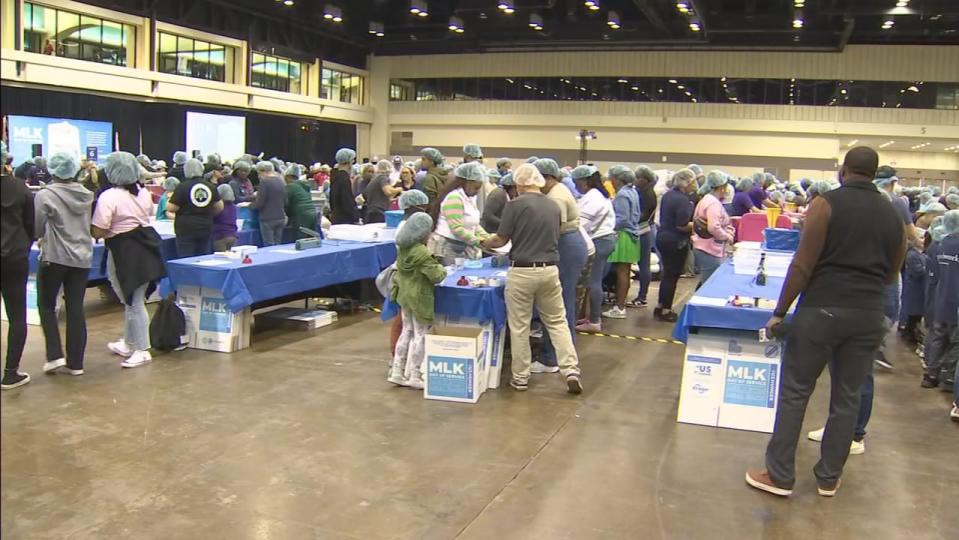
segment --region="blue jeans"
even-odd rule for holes
[[[872,407],[874,396],[874,376],[871,368],[863,384],[860,395],[860,405],[854,435],[854,441],[862,441],[866,434],[865,429],[871,417]]]
[[[611,253],[614,251],[617,237],[614,233],[603,237],[593,239],[595,250],[594,261],[590,271],[589,282],[589,289],[588,294],[590,313],[589,318],[591,323],[598,324],[601,319],[603,292],[602,286],[604,277],[608,271],[609,265],[606,261]]]
[[[178,258],[192,257],[211,254],[212,252],[212,246],[211,237],[208,235],[204,237],[193,237],[177,235],[175,240]]]
[[[652,278],[651,271],[651,254],[655,242],[656,232],[655,224],[651,224],[651,228],[649,232],[640,236],[639,249],[640,247],[640,258],[638,262],[640,289],[637,299],[646,302],[649,286]]]
[[[261,219],[260,222],[260,228],[262,243],[264,247],[279,244],[282,242],[283,229],[285,228],[286,220],[279,220],[265,221]]]
[[[693,249],[696,268],[700,273],[699,287],[702,286],[722,263],[723,259],[720,257],[716,257],[698,249]]]
[[[150,349],[149,326],[149,316],[145,304],[145,295],[148,284],[141,285],[133,292],[130,305],[125,303],[123,291],[120,286],[118,275],[112,254],[108,254],[108,278],[111,285],[124,307],[125,312],[124,331],[124,341],[133,351],[144,351]]]
[[[579,231],[563,233],[559,238],[558,248],[560,260],[558,267],[566,318],[572,338],[575,344],[576,307],[576,287],[587,261],[588,256],[585,242]],[[551,342],[548,332],[544,332],[544,353],[541,361],[544,365],[553,366],[557,365],[554,348]]]

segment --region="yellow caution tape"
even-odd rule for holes
[[[578,334],[588,336],[601,337],[631,340],[638,340],[646,342],[654,342],[667,344],[686,345],[682,342],[677,340],[637,336],[628,336],[595,332],[578,332]]]

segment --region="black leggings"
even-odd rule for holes
[[[82,369],[87,338],[86,324],[83,304],[90,268],[76,268],[53,263],[41,263],[37,276],[38,306],[41,324],[45,338],[47,362],[64,357],[56,312],[56,304],[62,286],[65,298],[66,322],[67,367],[71,369]]]
[[[676,241],[661,236],[657,238],[656,245],[661,259],[661,274],[658,305],[667,310],[672,310],[677,284],[684,267],[689,249],[689,240],[683,239],[682,246]]]
[[[8,322],[7,347],[5,370],[9,372],[16,372],[19,366],[27,335],[26,308],[26,289],[29,272],[28,261],[26,257],[2,258],[2,272],[0,272],[0,294],[3,300]]]

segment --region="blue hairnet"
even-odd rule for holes
[[[942,218],[942,228],[945,236],[951,235],[959,233],[959,210],[951,210],[946,212]]]
[[[36,156],[33,161],[34,165],[38,167],[45,167],[47,166],[47,162],[45,157],[41,156]]]
[[[571,177],[575,180],[585,179],[590,177],[594,174],[598,172],[597,168],[591,165],[581,165],[574,168],[571,172]]]
[[[272,162],[266,161],[259,161],[255,166],[256,171],[259,173],[272,173],[276,171]]]
[[[540,158],[537,156],[531,156],[527,159],[526,163],[531,164],[538,160]]]
[[[706,176],[705,185],[709,186],[709,190],[715,189],[722,186],[726,184],[726,175],[723,171],[717,170],[710,170]]]
[[[275,171],[281,173],[281,174],[285,172],[286,166],[284,162],[276,157],[274,157],[269,160],[273,165]]]
[[[938,202],[932,202],[927,205],[919,209],[919,213],[933,213],[942,214],[946,213],[948,209],[942,204]]]
[[[890,177],[886,177],[878,178],[874,179],[873,183],[880,189],[884,188],[898,181],[898,179],[895,175]]]
[[[952,210],[959,209],[959,194],[955,193],[951,193],[946,196],[946,205],[948,209]]]
[[[555,160],[548,158],[541,158],[532,163],[543,176],[551,176],[555,178],[560,178],[559,165]]]
[[[812,180],[811,180],[807,178],[804,178],[800,180],[800,187],[804,190],[808,190],[808,189],[812,184]]]
[[[488,178],[494,179],[498,179],[502,176],[497,169],[493,168],[489,168],[486,172]]]
[[[80,168],[77,159],[72,155],[65,152],[57,152],[50,157],[48,169],[53,176],[60,179],[74,179]]]
[[[130,185],[136,183],[139,179],[139,165],[134,157],[131,153],[118,151],[108,155],[105,161],[104,170],[110,183],[117,186]]]
[[[349,148],[341,148],[336,152],[335,156],[335,160],[337,164],[351,164],[356,157],[356,152]]]
[[[609,177],[616,180],[622,184],[629,185],[635,183],[636,177],[634,172],[630,168],[620,164],[618,164],[611,167],[608,172]]]
[[[188,157],[187,153],[183,151],[175,151],[173,157],[173,163],[176,165],[183,165],[187,161]]]
[[[422,149],[420,153],[421,157],[428,159],[433,162],[434,165],[438,165],[444,162],[444,157],[442,153],[438,150],[431,147],[427,147]]]
[[[645,165],[640,165],[635,171],[636,179],[646,179],[650,185],[655,185],[658,179],[655,172],[652,169]]]
[[[696,179],[697,177],[703,176],[704,172],[702,168],[702,167],[697,164],[691,164],[686,168],[688,169],[694,173]]]
[[[302,168],[299,164],[292,164],[286,168],[283,173],[284,177],[293,177],[297,179],[301,176]]]
[[[931,237],[934,242],[940,242],[945,235],[945,229],[942,227],[944,216],[938,216],[932,220],[927,231]]]
[[[174,191],[179,184],[178,178],[174,177],[167,177],[163,182],[162,186],[165,192],[170,192]]]
[[[486,175],[484,167],[479,162],[468,162],[457,166],[454,173],[456,177],[464,179],[468,181],[477,182],[484,182]]]
[[[239,160],[234,163],[233,168],[234,171],[242,171],[249,172],[252,168],[250,162],[243,160]]]
[[[742,177],[737,184],[737,190],[741,192],[745,192],[750,190],[753,186],[753,179],[750,177]]]
[[[763,187],[765,179],[764,173],[760,172],[755,172],[752,176],[753,185]]]
[[[946,193],[949,194],[959,194],[959,187],[955,186],[951,186],[947,189]]]
[[[919,200],[921,205],[924,205],[929,203],[932,199],[933,198],[931,192],[927,191],[922,191],[919,195]]]
[[[229,184],[220,184],[217,188],[218,193],[224,202],[235,202],[235,194],[232,188]]]
[[[483,154],[482,150],[480,146],[476,144],[466,144],[463,148],[464,155],[476,159],[483,159]]]
[[[399,248],[403,248],[410,247],[421,241],[432,232],[433,221],[430,215],[425,212],[419,212],[407,218],[404,225],[396,234],[395,242]]]
[[[830,182],[826,181],[816,181],[811,184],[807,190],[807,193],[811,195],[811,194],[815,193],[819,195],[823,195],[827,192],[832,190],[834,186]]]
[[[773,192],[769,194],[769,199],[770,201],[778,203],[783,201],[783,196],[782,192],[778,191],[773,191]]]
[[[506,174],[502,176],[499,181],[499,185],[502,187],[508,187],[516,185],[511,172]]]
[[[785,193],[785,201],[788,202],[795,202],[796,198],[796,194],[790,191],[789,191]]]
[[[496,163],[497,168],[501,168],[505,165],[511,165],[512,161],[508,158],[500,158]]]
[[[764,173],[764,183],[776,183],[777,180],[775,176],[771,173]]]
[[[213,153],[206,156],[206,164],[214,168],[222,168],[222,161],[221,157],[217,154]]]
[[[204,169],[203,165],[199,160],[195,158],[190,158],[184,165],[184,177],[188,179],[198,177],[202,177],[204,173]]]
[[[932,195],[937,198],[941,196],[942,191],[940,190],[942,189],[937,186],[933,186],[932,189]]]
[[[405,210],[411,207],[418,206],[425,206],[429,204],[428,196],[424,192],[417,189],[411,189],[413,190],[404,191],[399,198],[398,203],[400,210]]]

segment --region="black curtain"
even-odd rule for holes
[[[118,135],[121,149],[136,154],[140,152],[140,137],[142,132],[143,153],[154,159],[163,159],[171,166],[173,151],[186,150],[186,111],[242,116],[246,117],[246,147],[248,152],[255,155],[263,152],[266,158],[275,157],[308,165],[317,162],[333,163],[336,150],[342,147],[356,148],[356,130],[354,125],[241,110],[206,107],[192,104],[146,102],[96,95],[3,85],[0,103],[0,114],[54,117],[111,122]],[[222,156],[229,161],[239,156]]]

